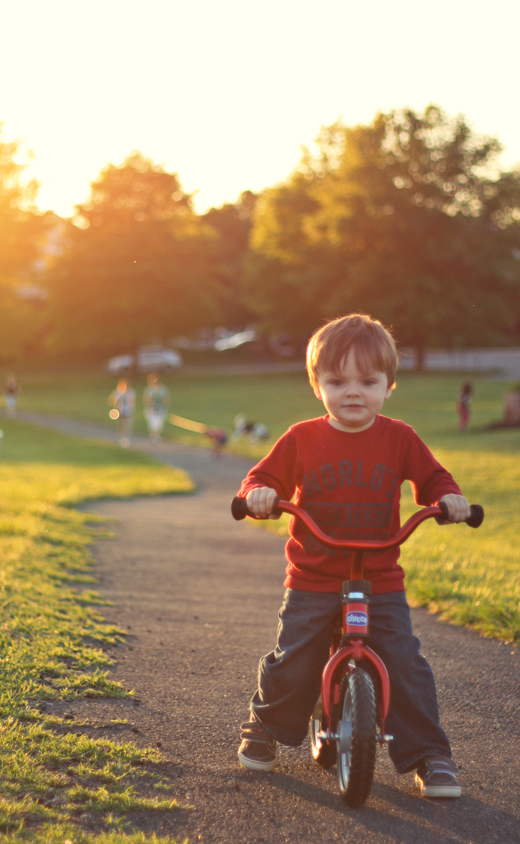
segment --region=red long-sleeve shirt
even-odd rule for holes
[[[395,535],[400,527],[400,487],[405,478],[411,481],[416,504],[433,505],[447,493],[462,494],[452,476],[441,465],[411,427],[402,422],[378,415],[369,429],[355,433],[343,432],[331,426],[327,416],[302,422],[291,427],[274,446],[270,453],[251,470],[241,485],[239,495],[245,498],[251,489],[261,486],[271,487],[285,500],[292,500],[308,512],[324,532],[338,538],[384,539]],[[285,587],[320,592],[340,592],[342,583],[349,576],[350,564],[348,552],[326,548],[311,537],[304,527],[291,517],[286,553],[287,561]],[[365,577],[371,581],[374,594],[404,590],[404,571],[398,563],[399,548],[365,556]]]

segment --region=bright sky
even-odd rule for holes
[[[321,127],[341,117],[348,125],[370,121],[378,109],[384,111],[408,105],[420,111],[431,101],[440,105],[450,114],[464,113],[477,131],[497,136],[505,147],[504,166],[520,162],[520,113],[518,107],[518,34],[520,30],[519,0],[437,0],[432,4],[411,0],[355,0],[87,0],[17,0],[3,6],[0,42],[0,116],[6,139],[20,138],[35,157],[29,172],[41,182],[38,204],[67,217],[75,204],[87,199],[90,183],[108,162],[119,164],[135,148],[179,175],[184,190],[194,192],[197,211],[235,199],[243,189],[258,191],[286,178],[299,161],[301,145],[310,145]]]

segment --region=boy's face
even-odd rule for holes
[[[322,400],[329,415],[329,423],[337,429],[349,432],[361,432],[372,425],[384,402],[391,394],[386,373],[376,371],[361,373],[357,367],[354,350],[352,348],[342,362],[338,373],[324,372],[318,378],[317,397]]]

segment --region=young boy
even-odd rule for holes
[[[307,351],[308,375],[316,396],[323,402],[328,415],[293,425],[243,482],[238,495],[247,498],[249,509],[259,518],[277,518],[272,514],[274,498],[292,499],[310,514],[324,532],[340,538],[382,539],[395,535],[400,526],[400,487],[405,478],[411,481],[416,503],[427,506],[444,500],[452,523],[463,521],[470,515],[469,505],[451,475],[442,467],[410,426],[378,414],[395,385],[397,355],[393,338],[381,323],[365,315],[354,314],[329,322],[312,336]],[[250,769],[268,771],[276,765],[276,742],[298,747],[306,736],[310,717],[320,694],[321,674],[328,657],[334,620],[341,614],[341,589],[349,564],[342,552],[322,547],[292,518],[286,548],[286,590],[280,613],[276,648],[260,660],[258,689],[251,701],[251,720],[242,725],[239,762]],[[461,792],[448,738],[440,726],[435,684],[431,668],[419,651],[420,641],[413,636],[409,609],[404,592],[404,572],[398,563],[399,549],[366,555],[364,576],[372,583],[369,644],[383,660],[390,675],[391,701],[385,728],[394,737],[389,746],[390,756],[399,774],[414,770],[423,797],[459,797]]]

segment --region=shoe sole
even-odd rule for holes
[[[433,798],[458,798],[462,795],[462,790],[460,786],[425,786],[420,778],[416,774],[415,782],[420,788],[420,793],[422,797]]]
[[[242,766],[252,770],[263,771],[271,771],[275,767],[277,763],[276,759],[272,761],[268,762],[264,762],[252,760],[240,753],[238,753],[238,757],[239,761]]]

